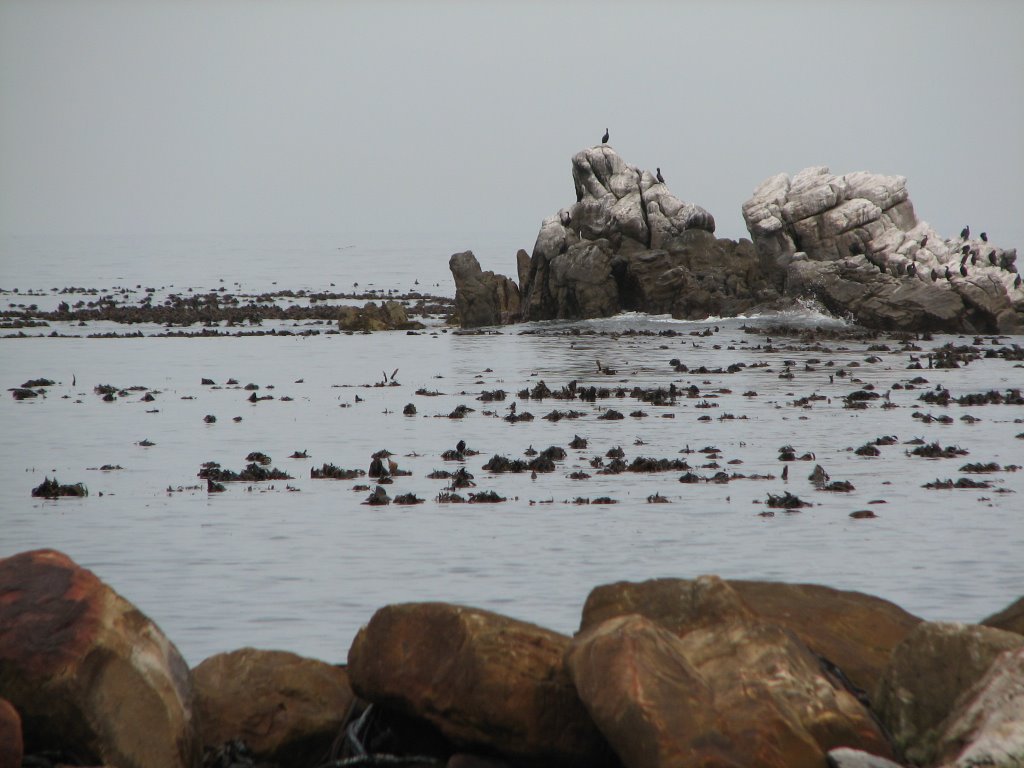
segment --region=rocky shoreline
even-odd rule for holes
[[[456,282],[456,302],[461,325],[472,327],[536,320],[606,317],[629,310],[693,319],[777,310],[809,297],[821,303],[828,311],[872,329],[961,333],[1024,333],[1024,287],[1016,266],[1016,249],[995,246],[984,231],[975,238],[966,226],[958,238],[944,238],[916,216],[904,177],[861,172],[836,175],[824,167],[808,167],[792,177],[781,173],[762,182],[741,208],[751,239],[716,238],[714,217],[704,209],[675,197],[661,178],[626,162],[610,146],[600,145],[578,152],[571,161],[577,201],[543,221],[531,255],[520,249],[516,259],[518,283],[507,277],[482,271],[471,251],[452,255],[449,265]]]
[[[513,766],[749,766],[754,767],[1019,766],[1024,758],[1024,598],[978,624],[927,622],[878,597],[816,585],[723,580],[715,576],[606,584],[587,597],[578,633],[571,637],[488,611],[445,603],[406,603],[381,607],[354,639],[345,664],[335,665],[281,651],[243,649],[213,656],[191,670],[159,627],[91,572],[55,550],[35,550],[0,560],[0,766],[99,765],[146,768],[216,766],[447,766],[462,768]]]

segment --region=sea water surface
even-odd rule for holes
[[[471,604],[572,633],[590,588],[610,581],[716,573],[725,577],[813,582],[880,595],[927,619],[977,621],[1024,594],[1024,471],[987,474],[988,490],[924,490],[927,481],[962,477],[966,461],[1024,464],[1024,407],[1003,405],[938,407],[920,401],[920,394],[941,385],[956,395],[1024,385],[1021,363],[991,358],[950,370],[908,370],[909,355],[896,344],[869,350],[869,342],[828,342],[823,346],[746,332],[782,322],[797,328],[838,328],[844,323],[810,308],[787,315],[688,322],[636,314],[579,323],[527,324],[469,336],[435,324],[420,333],[202,338],[48,338],[49,327],[23,338],[0,337],[0,379],[5,390],[41,376],[56,380],[44,398],[0,401],[0,557],[39,547],[58,548],[91,569],[160,624],[192,665],[217,652],[252,644],[343,662],[353,635],[378,607],[390,602],[441,600]],[[446,257],[475,243],[378,245],[347,257],[326,236],[261,251],[249,240],[204,241],[210,258],[195,257],[202,243],[95,244],[85,251],[54,244],[4,243],[0,301],[27,302],[9,291],[38,291],[31,301],[52,301],[53,286],[170,283],[206,291],[224,280],[245,289],[317,289],[356,282],[406,290],[417,284],[452,296]],[[590,402],[518,399],[515,393],[543,381],[554,391],[573,381],[607,387],[696,387],[700,394],[657,407],[627,396]],[[327,463],[363,471],[382,448],[411,476],[397,477],[388,494],[414,493],[424,504],[365,506],[367,480],[312,480],[309,469]],[[639,456],[685,459],[704,478],[719,470],[771,478],[681,484],[681,472],[602,474],[591,463],[620,446],[628,462]],[[481,504],[438,503],[447,481],[428,479],[429,472],[460,466],[441,457],[461,439],[480,453],[465,460],[479,491],[495,491],[507,501]],[[225,493],[210,494],[196,474],[206,460],[240,471],[250,451],[263,451],[292,480],[228,484]],[[494,454],[517,458],[553,445],[569,450],[553,473],[491,474],[481,467]],[[46,501],[29,494],[47,476],[88,485],[88,498]],[[915,437],[968,449],[959,459],[924,459],[907,454]],[[806,478],[816,464],[855,487],[848,493],[817,492]],[[869,384],[889,397],[861,410],[845,409],[842,397]],[[765,499],[788,490],[814,505],[797,512],[769,511]],[[493,269],[513,273],[515,248],[491,239]],[[899,438],[876,458],[857,457],[851,450],[886,434]],[[789,444],[812,461],[779,462],[779,448]],[[536,419],[513,424],[504,420],[513,402]],[[93,390],[108,383],[127,393],[105,403]],[[133,252],[178,254],[178,265],[132,256]],[[914,352],[970,340],[938,336]],[[582,415],[553,422],[542,416],[572,408]],[[1024,342],[1023,337],[982,340],[991,348]],[[952,416],[949,425],[914,417],[915,413]],[[481,401],[481,392],[508,392],[505,401]],[[878,517],[854,520],[849,513],[868,508]],[[576,435],[589,440],[585,449],[567,449]],[[449,417],[459,404],[474,409],[460,419]],[[625,415],[621,420],[598,419],[611,408]],[[605,497],[616,504],[575,503]]]

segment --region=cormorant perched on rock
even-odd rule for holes
[[[458,453],[462,453],[466,450],[466,445],[465,441],[460,439],[456,446],[456,450]]]
[[[665,181],[660,170],[660,168],[656,168],[656,177],[659,183],[665,183]]]
[[[921,240],[920,247],[923,248],[927,245],[928,240],[928,236],[926,236]]]
[[[997,263],[996,254],[995,249],[989,253],[988,257],[991,265],[995,266]]]
[[[966,277],[968,272],[967,268],[966,268],[965,264],[962,263],[959,270],[962,277]]]
[[[936,282],[938,278],[938,275],[937,270],[933,268],[931,271],[931,278],[932,282]]]
[[[969,225],[963,228],[960,234],[962,240],[968,239],[970,235],[970,230]]]
[[[987,232],[982,232],[980,235],[980,239],[984,242],[988,243],[988,239]]]
[[[945,268],[945,272],[944,276],[947,280],[951,279],[952,275],[952,274],[948,266]]]
[[[602,138],[602,144],[606,144],[608,142],[609,138],[609,132],[607,128],[606,129]]]
[[[963,245],[961,249],[961,253],[965,255],[969,253],[970,251],[970,246],[968,245]]]
[[[1017,289],[1021,287],[1022,282],[1022,278],[1020,274],[1018,274],[1015,279],[1013,285],[1015,289]]]
[[[913,262],[907,265],[907,272],[908,276],[914,277],[917,273],[917,269],[916,264]]]

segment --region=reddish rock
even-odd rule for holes
[[[193,725],[191,677],[183,658],[153,622],[94,575],[55,550],[38,550],[0,559],[0,691],[17,708],[22,718],[26,750],[63,749],[86,760],[129,768],[181,768],[199,763],[199,748]]]
[[[482,610],[440,603],[389,605],[377,611],[367,626],[359,632],[349,652],[349,674],[353,690],[362,698],[428,720],[460,749],[503,755],[514,760],[538,764],[597,768],[614,763],[614,755],[586,712],[562,663],[570,639],[558,633]]]
[[[888,601],[858,592],[838,590],[820,585],[731,580],[727,582],[756,615],[792,631],[812,650],[836,664],[856,686],[871,692],[888,662],[891,651],[921,620]],[[679,635],[715,621],[707,602],[698,600],[693,590],[694,580],[665,578],[641,582],[620,582],[596,587],[589,595],[583,610],[581,631],[618,614],[637,613],[649,618]]]
[[[23,750],[21,720],[16,710],[7,700],[0,698],[0,768],[20,768],[22,764]]]
[[[637,614],[610,619],[576,637],[567,661],[576,686],[589,711],[630,768],[660,768],[664,765],[823,765],[827,750],[846,745],[884,756],[892,755],[887,741],[869,712],[852,694],[825,675],[819,661],[792,632],[759,619],[727,584],[716,577],[702,577],[690,585],[689,604],[704,624],[681,637]]]
[[[926,622],[917,627],[894,651],[889,665],[879,683],[874,702],[874,709],[891,734],[894,745],[908,761],[918,764],[931,764],[941,724],[952,711],[959,697],[983,678],[997,656],[1006,651],[1024,647],[1024,636],[984,626],[952,623]]]
[[[327,752],[339,732],[354,700],[345,669],[287,652],[246,648],[209,657],[193,670],[196,701],[202,746],[216,748],[228,741],[242,739],[257,758],[284,764],[313,765]]]
[[[1024,635],[1024,597],[1022,597],[1003,610],[983,620],[981,624],[987,626]]]
[[[983,678],[963,696],[941,727],[936,749],[936,762],[957,768],[968,768],[972,766],[986,766],[1016,768],[1024,764],[1024,648],[1000,654]]]

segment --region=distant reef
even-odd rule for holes
[[[520,249],[517,255],[517,280],[482,270],[471,250],[453,255],[449,264],[456,282],[456,305],[461,326],[472,327],[538,320],[604,317],[631,310],[691,319],[782,309],[801,299],[814,298],[829,311],[872,329],[923,332],[1024,333],[1024,290],[1016,265],[1016,249],[1000,248],[967,228],[955,238],[944,238],[915,215],[904,178],[860,171],[838,176],[821,166],[805,169],[794,175],[778,174],[762,182],[741,208],[751,239],[715,238],[715,219],[706,209],[675,197],[660,177],[628,163],[605,144],[579,151],[571,160],[576,202],[543,220],[531,255]]]

